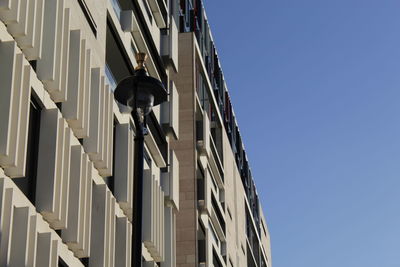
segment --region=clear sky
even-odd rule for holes
[[[400,267],[400,0],[205,0],[205,5],[251,166],[267,219],[272,239],[272,267]]]

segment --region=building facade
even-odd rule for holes
[[[180,139],[172,142],[171,144],[180,161],[180,210],[177,216],[177,266],[222,266],[237,267],[241,266],[258,267],[271,266],[270,238],[265,218],[260,203],[231,103],[229,94],[223,74],[202,1],[181,0],[180,4],[179,73],[173,74],[180,97]]]
[[[146,67],[149,75],[161,80],[168,92],[168,101],[154,108],[147,119],[148,133],[145,138],[144,184],[143,189],[143,266],[183,267],[190,266],[271,266],[270,242],[267,226],[258,198],[212,38],[201,1],[179,0],[0,0],[0,266],[131,266],[132,231],[136,219],[132,216],[134,168],[134,148],[135,128],[131,116],[115,101],[113,93],[118,82],[132,74],[136,65],[135,54],[144,51],[148,56]]]

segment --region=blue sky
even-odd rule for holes
[[[267,219],[272,239],[273,267],[400,267],[400,14],[400,0],[205,0],[205,5],[250,162]]]

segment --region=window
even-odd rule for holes
[[[116,13],[117,18],[120,20],[121,7],[119,1],[117,0],[110,0],[115,13]]]
[[[35,203],[36,183],[38,156],[39,135],[40,129],[40,121],[41,107],[38,103],[32,95],[30,106],[30,113],[29,118],[27,147],[26,162],[26,168],[25,177],[18,178],[12,179],[19,188],[28,198],[33,204]]]
[[[125,51],[121,42],[115,32],[114,27],[110,21],[107,22],[106,43],[106,60],[105,73],[111,90],[113,91],[118,83],[123,79],[131,75],[132,65],[128,58],[129,58]]]
[[[61,267],[68,267],[68,266],[65,262],[61,257],[59,257],[58,262],[58,266]]]

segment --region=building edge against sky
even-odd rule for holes
[[[212,38],[203,6],[200,0],[70,0],[3,0],[0,4],[0,266],[131,266],[131,233],[135,223],[132,212],[134,145],[135,128],[131,117],[121,112],[122,108],[114,100],[113,91],[118,82],[132,73],[136,62],[134,55],[139,51],[148,53],[146,66],[150,75],[160,79],[169,92],[169,101],[153,109],[147,120],[149,132],[145,139],[145,159],[143,251],[144,266],[272,266],[268,228],[261,208]]]

